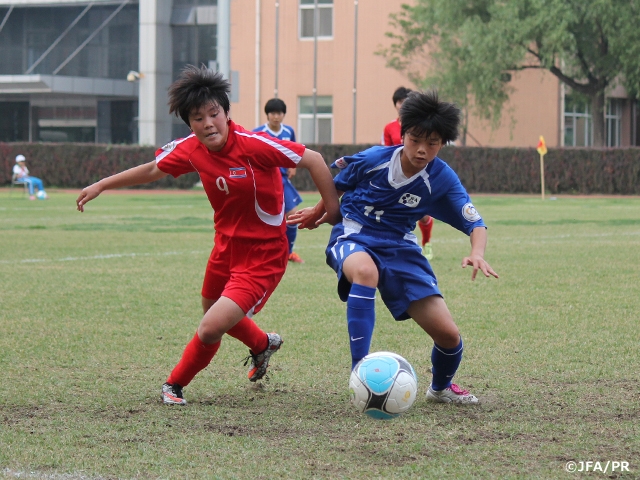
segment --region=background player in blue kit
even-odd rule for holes
[[[339,194],[343,193],[341,204],[342,222],[333,227],[326,253],[328,263],[338,274],[338,294],[347,304],[347,320],[353,368],[369,351],[375,322],[375,294],[378,289],[384,302],[396,320],[413,319],[434,341],[431,356],[433,378],[427,392],[427,399],[434,402],[477,403],[479,399],[451,382],[462,359],[463,344],[459,331],[440,292],[435,275],[428,261],[423,255],[413,232],[416,222],[427,214],[448,224],[470,236],[472,252],[462,260],[462,267],[472,266],[472,281],[480,270],[486,277],[498,275],[483,258],[487,241],[486,227],[456,173],[437,155],[443,145],[457,138],[461,111],[453,104],[439,101],[436,91],[412,92],[404,102],[400,111],[403,145],[374,147],[349,157],[340,158],[332,165],[342,170],[334,179]],[[324,222],[324,206],[321,200],[316,206],[303,209],[290,217],[290,223],[297,223],[302,228],[314,228]]]
[[[296,141],[294,129],[290,126],[283,124],[283,121],[286,114],[286,105],[284,101],[278,98],[272,98],[265,103],[265,112],[267,116],[267,123],[254,129],[253,131],[266,133],[281,140]],[[302,202],[302,199],[290,180],[296,173],[296,169],[292,168],[289,169],[281,167],[285,204],[285,211],[287,217],[296,211],[296,207]],[[289,244],[289,261],[296,263],[304,263],[301,257],[293,250],[297,234],[297,225],[288,225],[286,233]]]

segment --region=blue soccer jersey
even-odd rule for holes
[[[290,126],[283,124],[281,124],[280,132],[276,132],[270,129],[268,123],[265,124],[258,127],[253,130],[255,132],[263,132],[268,134],[281,140],[286,140],[296,142],[295,134],[294,129]]]
[[[341,211],[343,218],[358,222],[368,234],[376,236],[376,232],[383,236],[392,235],[402,237],[413,232],[417,221],[427,214],[440,220],[469,235],[475,227],[484,226],[484,222],[474,207],[469,196],[456,174],[444,161],[437,157],[422,170],[409,179],[403,174],[400,161],[402,147],[382,147],[376,146],[352,156],[340,158],[331,166],[342,169],[334,179],[337,190],[345,192],[341,204]]]
[[[484,227],[484,223],[455,172],[443,161],[436,157],[427,167],[410,178],[406,177],[402,171],[400,158],[403,147],[389,147],[374,147],[358,154],[337,160],[332,166],[342,169],[334,180],[337,189],[344,192],[341,203],[342,222],[333,227],[326,251],[327,263],[338,275],[338,292],[341,299],[347,301],[351,287],[342,271],[343,263],[350,255],[360,251],[365,252],[372,258],[378,269],[379,276],[378,289],[386,306],[397,320],[409,319],[407,310],[412,302],[433,295],[441,295],[434,272],[421,251],[413,231],[417,221],[427,214],[449,224],[468,235],[477,227]]]

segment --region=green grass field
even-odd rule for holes
[[[433,405],[423,399],[429,380],[431,340],[411,321],[396,323],[380,302],[372,350],[392,350],[408,358],[420,379],[420,396],[408,414],[392,421],[377,421],[357,413],[349,403],[348,384],[350,364],[344,307],[335,294],[335,275],[323,262],[329,227],[299,233],[297,250],[307,263],[289,266],[283,282],[256,320],[267,331],[278,331],[287,342],[272,360],[271,379],[255,388],[246,379],[246,347],[228,337],[210,366],[185,389],[187,408],[163,406],[159,400],[160,387],[201,320],[199,289],[212,241],[212,212],[203,192],[180,194],[108,193],[93,201],[83,214],[75,211],[74,194],[50,190],[50,200],[29,202],[18,193],[0,192],[0,477],[62,479],[89,478],[348,478],[583,478],[587,474],[565,472],[566,462],[629,461],[628,472],[589,473],[594,478],[640,477],[640,333],[640,199],[557,198],[478,196],[473,201],[490,228],[486,258],[502,278],[470,280],[471,271],[460,269],[460,261],[469,251],[468,237],[439,222],[433,231],[434,268],[449,306],[465,338],[465,357],[455,381],[481,398],[481,406]],[[316,201],[315,195],[305,195],[306,205]]]

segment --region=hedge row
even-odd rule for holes
[[[109,175],[154,159],[154,147],[100,145],[90,144],[0,143],[0,185],[10,184],[12,168],[17,154],[25,154],[30,173],[43,179],[45,186],[65,188],[81,188]],[[545,158],[545,186],[548,193],[555,194],[609,194],[640,195],[640,148],[609,149],[550,149]],[[447,146],[439,154],[458,174],[469,192],[496,193],[540,193],[540,157],[535,149],[510,148],[453,147]],[[371,145],[308,145],[309,148],[319,151],[329,163],[338,158],[361,151]],[[170,175],[157,182],[137,188],[190,188],[199,180],[196,173],[174,179]],[[303,191],[316,190],[307,170],[302,170],[292,179],[297,188]]]
[[[640,194],[640,148],[609,148],[605,149],[587,148],[549,149],[544,158],[545,190],[552,194],[607,194],[636,195]],[[540,171],[540,156],[534,148],[477,148],[445,147],[440,155],[458,174],[470,192],[494,193],[537,193],[541,192]]]
[[[117,146],[94,144],[60,143],[0,143],[0,185],[10,183],[16,154],[23,154],[26,158],[26,164],[31,174],[42,179],[45,187],[74,188],[82,188],[103,178],[121,171],[153,160],[156,148],[151,147],[129,146]],[[179,188],[186,189],[191,188],[200,178],[194,173],[175,178],[168,176],[152,184],[131,188]]]

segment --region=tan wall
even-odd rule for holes
[[[397,71],[385,67],[385,59],[373,53],[390,41],[383,35],[388,29],[388,12],[399,10],[402,0],[368,0],[359,2],[358,17],[358,47],[356,143],[376,143],[380,141],[384,125],[395,118],[396,114],[391,98],[394,90],[400,85],[411,86],[407,79]],[[334,39],[318,41],[317,95],[333,95],[333,142],[338,143],[351,143],[353,138],[354,24],[354,1],[334,0]],[[285,122],[297,128],[297,97],[313,95],[313,40],[298,40],[298,0],[280,0],[279,17],[279,95],[287,104],[288,112]],[[236,0],[232,2],[231,53],[231,68],[240,72],[239,102],[232,104],[232,118],[248,129],[256,126],[256,20],[256,0]],[[261,22],[259,124],[267,121],[263,112],[264,103],[274,96],[275,80],[275,0],[261,0]]]
[[[534,70],[527,70],[514,75],[511,84],[514,89],[509,101],[503,108],[503,113],[500,126],[496,131],[492,131],[489,124],[473,117],[469,118],[469,132],[473,138],[467,138],[467,146],[492,146],[496,147],[515,146],[521,147],[536,146],[540,135],[544,136],[547,146],[555,147],[560,145],[561,118],[560,111],[560,83],[555,76],[546,71]]]
[[[232,103],[232,118],[249,129],[267,121],[263,111],[264,103],[275,95],[275,0],[232,0],[231,5],[231,68],[240,74],[239,103]],[[389,13],[398,12],[406,0],[359,0],[358,12],[357,90],[356,143],[379,143],[384,125],[397,116],[390,97],[399,85],[415,88],[402,73],[385,66],[385,60],[374,53],[392,41],[384,35],[389,30]],[[561,146],[562,118],[562,89],[556,77],[545,71],[528,70],[513,76],[512,84],[514,91],[504,109],[500,128],[493,132],[489,124],[470,116],[467,145],[536,147],[539,136],[543,135],[549,147]],[[317,94],[333,96],[333,143],[351,143],[353,138],[354,24],[354,0],[334,0],[334,39],[318,41]],[[314,40],[298,40],[298,0],[279,0],[279,61],[278,96],[286,102],[289,110],[285,122],[297,129],[298,96],[312,96]],[[261,9],[260,22],[260,74],[256,76],[256,7],[259,3]],[[631,124],[627,117],[623,125],[622,145],[629,145]],[[631,109],[625,109],[625,116],[630,115]]]

